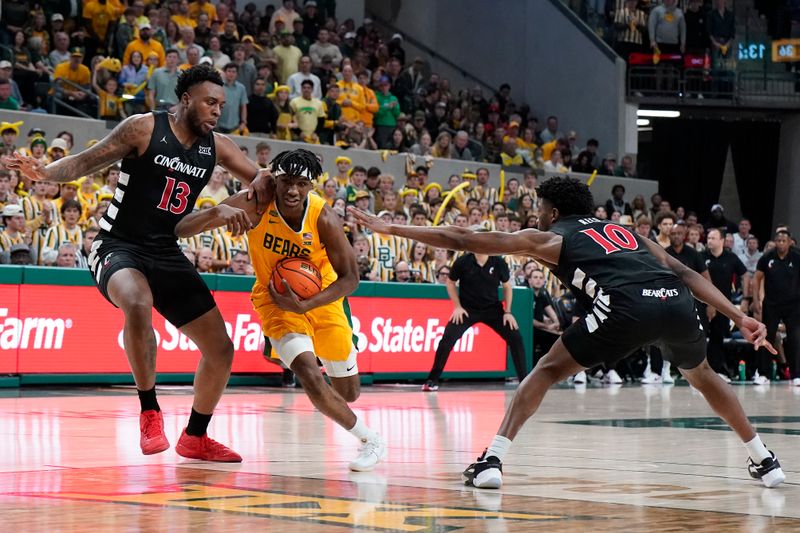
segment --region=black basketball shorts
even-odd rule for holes
[[[147,279],[152,295],[154,308],[171,323],[177,327],[184,326],[214,308],[216,304],[210,291],[194,267],[177,246],[171,247],[146,247],[115,238],[102,231],[94,241],[89,258],[89,268],[95,283],[102,294],[109,302],[116,306],[109,296],[107,286],[112,275],[122,269],[129,268],[140,271]]]
[[[654,344],[661,348],[664,359],[683,369],[691,369],[700,364],[706,357],[706,335],[695,307],[695,301],[691,292],[684,284],[676,280],[643,284],[610,290],[607,294],[599,290],[587,315],[571,325],[563,334],[562,341],[573,358],[584,367],[590,368],[602,363],[613,367],[617,362],[643,346]]]

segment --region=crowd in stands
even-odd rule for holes
[[[86,0],[79,13],[71,3],[37,3],[16,0],[4,3],[3,21],[0,25],[0,60],[0,108],[79,114],[114,120],[152,109],[171,109],[178,101],[174,93],[178,72],[198,63],[210,63],[223,74],[227,104],[217,127],[221,132],[401,153],[546,170],[592,172],[628,176],[636,174],[632,158],[617,164],[615,153],[602,158],[595,138],[581,145],[576,131],[561,132],[557,117],[551,115],[540,125],[529,104],[516,102],[507,83],[487,94],[481,87],[456,89],[421,57],[407,58],[402,34],[383,34],[368,17],[358,26],[354,20],[337,21],[334,1],[283,1],[278,8],[268,4],[262,12],[252,3],[237,10],[234,2],[121,0]]]
[[[39,110],[49,95],[36,85],[54,79],[54,90],[78,109],[98,105],[89,95],[92,87],[99,97],[99,115],[109,118],[175,106],[174,85],[178,70],[205,61],[222,70],[228,104],[220,123],[222,131],[263,136],[253,158],[264,169],[271,158],[270,138],[408,152],[415,155],[495,162],[524,168],[523,179],[512,178],[501,184],[488,168],[449,176],[444,187],[429,178],[431,158],[418,165],[408,164],[404,175],[390,175],[378,167],[366,168],[345,155],[335,158],[335,171],[320,178],[315,191],[336,211],[357,255],[362,280],[402,283],[445,283],[457,253],[396,237],[373,234],[356,224],[346,209],[352,205],[398,224],[476,226],[507,233],[537,226],[537,186],[543,172],[593,172],[628,177],[636,175],[632,157],[600,156],[595,139],[580,145],[575,131],[561,132],[557,117],[548,117],[540,130],[527,105],[515,105],[507,84],[487,100],[480,88],[456,93],[436,73],[427,73],[421,58],[407,64],[401,34],[384,41],[368,18],[359,28],[350,20],[337,24],[330,2],[307,1],[299,12],[291,0],[261,13],[250,3],[239,14],[227,3],[172,1],[162,5],[134,0],[126,6],[115,0],[87,0],[80,15],[67,3],[64,11],[32,11],[29,2],[3,2],[3,38],[12,45],[13,57],[0,63],[0,107],[21,103],[28,110]],[[116,190],[120,170],[118,164],[68,183],[34,182],[0,166],[0,263],[85,268],[102,218]],[[611,198],[599,198],[594,216],[623,225],[683,257],[685,248],[703,254],[706,267],[726,249],[742,266],[726,279],[730,296],[749,311],[751,281],[762,254],[773,250],[775,242],[758,243],[745,219],[736,224],[726,220],[722,206],[699,214],[659,196],[627,198],[624,186],[617,185]],[[537,341],[553,341],[577,312],[567,291],[546,267],[527,256],[505,256],[515,285],[533,288],[540,312],[536,317]],[[235,237],[220,228],[178,242],[189,260],[203,273],[252,274],[246,237]],[[73,152],[73,135],[65,130],[54,135],[16,122],[1,122],[2,155],[18,151],[50,163]],[[214,207],[240,187],[224,168],[216,167],[195,209]],[[715,370],[728,377],[733,370],[717,358]],[[621,369],[606,369],[606,375],[618,380]]]

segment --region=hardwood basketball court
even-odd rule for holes
[[[422,532],[467,531],[680,531],[800,531],[800,412],[800,388],[783,385],[734,387],[767,446],[777,452],[788,481],[777,489],[767,489],[747,476],[745,450],[733,433],[709,410],[699,393],[685,386],[558,388],[549,394],[539,414],[522,430],[505,462],[505,485],[499,492],[464,487],[459,472],[477,457],[495,433],[512,390],[490,385],[446,385],[437,393],[421,393],[416,386],[366,386],[355,410],[388,440],[389,458],[371,473],[350,473],[346,465],[358,452],[354,437],[316,413],[300,389],[230,388],[213,419],[209,434],[242,454],[242,465],[220,465],[182,459],[172,449],[155,456],[142,456],[138,446],[138,402],[131,388],[0,391],[0,506],[4,531],[211,531],[280,530],[333,532],[351,529]],[[167,434],[173,447],[191,406],[191,390],[185,387],[159,387]]]

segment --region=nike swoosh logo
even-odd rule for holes
[[[356,365],[353,365],[353,366],[346,369],[347,373],[348,372],[355,368]]]

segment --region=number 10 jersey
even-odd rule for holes
[[[122,240],[150,247],[175,247],[177,238],[174,233],[175,226],[191,212],[200,193],[209,180],[216,163],[216,156],[213,132],[198,138],[190,148],[186,149],[178,140],[172,130],[168,113],[157,110],[154,114],[154,127],[147,149],[141,156],[123,159],[118,185],[111,203],[99,224],[102,231]]]

